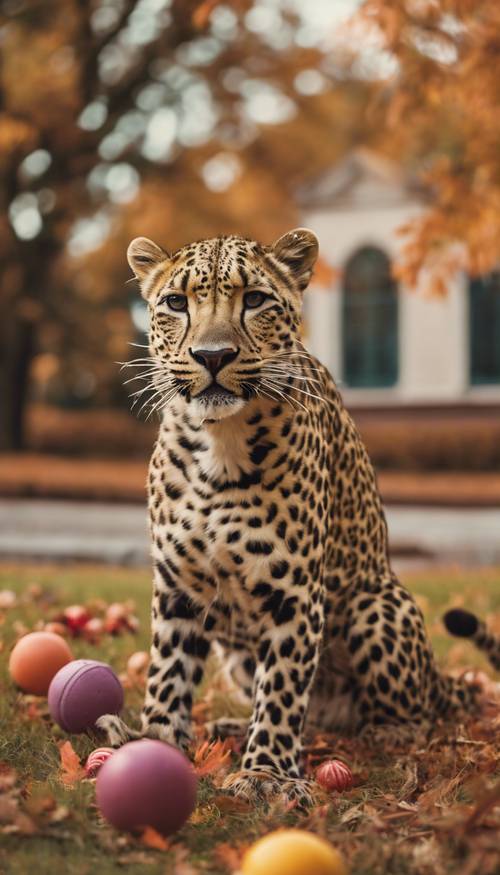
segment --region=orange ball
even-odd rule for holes
[[[340,853],[328,842],[314,834],[301,829],[285,829],[272,832],[251,846],[244,856],[241,867],[241,875],[290,875],[339,875],[347,875],[347,869]]]
[[[25,692],[37,695],[46,695],[52,679],[59,670],[74,658],[72,653],[66,641],[59,635],[49,632],[42,631],[28,634],[22,637],[17,643],[11,653],[9,663],[9,671],[14,682]]]

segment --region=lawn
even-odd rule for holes
[[[148,572],[88,566],[37,567],[0,565],[0,587],[19,594],[14,606],[0,610],[0,872],[10,875],[36,875],[138,873],[189,875],[199,872],[226,875],[237,870],[242,851],[256,838],[283,825],[297,825],[328,837],[345,855],[352,875],[492,875],[500,872],[498,833],[500,826],[498,754],[494,747],[499,725],[498,710],[493,703],[482,716],[474,715],[457,724],[437,726],[429,739],[416,738],[409,744],[390,737],[377,743],[353,738],[323,737],[308,740],[307,760],[310,770],[323,759],[337,755],[351,765],[356,783],[350,792],[319,798],[317,806],[307,812],[297,812],[278,799],[268,809],[229,799],[218,788],[227,765],[219,756],[201,759],[202,723],[222,710],[225,694],[211,681],[204,686],[195,707],[199,731],[198,758],[206,774],[200,781],[199,805],[187,825],[161,848],[155,848],[155,835],[134,838],[116,833],[102,822],[94,805],[94,782],[78,779],[73,767],[61,768],[60,744],[69,738],[51,723],[44,700],[18,694],[7,676],[8,653],[19,632],[53,619],[64,606],[98,598],[112,603],[134,599],[139,626],[137,633],[103,637],[97,646],[76,638],[70,642],[75,655],[108,660],[125,678],[128,656],[148,647],[149,581]],[[453,672],[473,667],[493,672],[469,644],[446,637],[438,618],[452,604],[469,606],[493,623],[500,606],[500,569],[432,570],[404,575],[407,584],[415,592],[426,617],[440,664]],[[142,691],[128,679],[125,716],[134,717],[140,709]],[[100,739],[73,735],[68,739],[82,762]]]

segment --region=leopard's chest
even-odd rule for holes
[[[245,498],[243,507],[233,492],[218,494],[207,489],[201,490],[199,485],[185,480],[181,488],[169,468],[159,473],[150,480],[150,525],[153,560],[164,561],[166,555],[175,568],[175,574],[180,586],[196,600],[208,605],[217,600],[231,605],[231,609],[248,613],[252,611],[251,595],[245,586],[246,564],[250,561],[241,548],[244,534],[248,527],[249,502]]]

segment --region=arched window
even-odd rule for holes
[[[484,277],[471,279],[469,283],[470,318],[470,381],[472,385],[483,385],[500,383],[500,272],[496,271]]]
[[[365,246],[354,253],[347,263],[344,274],[343,315],[343,380],[347,386],[372,388],[393,386],[398,380],[398,308],[397,285],[391,274],[390,261],[384,252],[376,247]]]

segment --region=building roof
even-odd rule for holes
[[[296,193],[298,204],[304,208],[337,209],[362,209],[379,208],[383,206],[394,206],[410,202],[421,202],[429,199],[430,192],[415,176],[404,170],[402,166],[369,149],[359,148],[353,150],[337,164],[312,181],[301,186]]]

